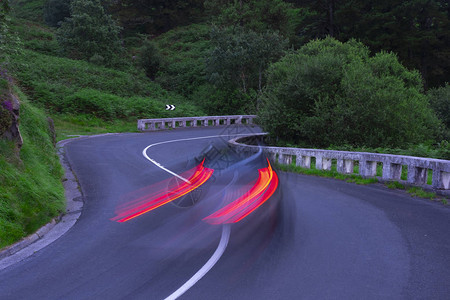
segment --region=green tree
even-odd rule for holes
[[[105,62],[111,64],[114,60],[115,56],[119,54],[122,48],[119,37],[119,33],[121,29],[112,18],[111,16],[106,13],[99,0],[72,0],[70,8],[71,12],[71,16],[62,23],[57,33],[57,37],[60,44],[65,53],[71,58],[88,60],[94,57],[96,61],[101,61],[100,55]]]
[[[429,106],[424,94],[420,74],[415,71],[410,71],[400,64],[396,56],[391,53],[381,52],[372,57],[369,56],[369,49],[362,44],[353,40],[342,43],[330,37],[325,39],[312,41],[294,53],[288,55],[270,67],[268,73],[268,84],[262,98],[262,107],[258,113],[261,124],[272,136],[290,143],[324,147],[332,145],[349,145],[374,147],[387,146],[403,146],[409,143],[416,143],[435,138],[439,123]]]
[[[111,1],[110,8],[111,13],[120,20],[120,24],[128,31],[133,32],[138,32],[152,34],[160,34],[176,27],[200,22],[204,19],[203,6],[203,0],[119,0],[115,1]]]
[[[330,0],[321,0],[315,1],[304,0],[300,1],[290,1],[302,9],[301,25],[297,33],[301,40],[305,43],[312,39],[331,36],[343,41],[355,38],[367,45],[375,53],[383,50],[396,52],[407,68],[415,68],[419,70],[425,80],[425,88],[443,85],[450,75],[450,54],[448,45],[450,44],[450,5],[448,1],[442,0],[350,0],[346,1]]]
[[[444,129],[443,138],[449,140],[450,138],[450,85],[446,82],[445,86],[431,89],[427,91],[427,95],[431,106],[435,112],[437,116],[443,123],[445,127]]]
[[[295,9],[292,5],[281,0],[242,0],[238,1],[234,0],[205,0],[205,8],[208,15],[212,15],[212,22],[220,26],[233,28],[240,27],[261,33],[269,31],[276,31],[288,38],[293,39],[295,32],[295,28],[297,25],[297,19],[298,9]]]
[[[283,55],[287,45],[287,41],[282,36],[275,32],[271,32],[259,33],[239,27],[232,29],[220,29],[214,26],[211,33],[211,42],[214,47],[210,55],[207,59],[206,70],[209,81],[218,87],[229,91],[240,90],[242,94],[249,95],[254,94],[254,91],[261,92],[265,79],[263,75],[269,63],[276,61]]]
[[[155,43],[147,40],[142,48],[141,52],[139,55],[139,61],[140,65],[145,69],[146,74],[150,79],[154,80],[163,63],[163,57],[159,49]]]
[[[44,7],[44,19],[47,24],[54,27],[59,26],[63,22],[65,18],[70,17],[70,4],[71,0],[46,0]]]

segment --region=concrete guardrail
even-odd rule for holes
[[[155,119],[142,119],[138,120],[138,131],[154,131],[168,129],[173,128],[198,127],[217,126],[239,124],[253,124],[253,120],[258,116],[255,115],[231,115],[227,116],[214,116],[192,117],[167,118]]]
[[[377,165],[382,163],[382,172],[381,181],[401,181],[402,168],[407,168],[407,178],[406,183],[414,185],[424,186],[427,184],[428,170],[432,170],[432,182],[431,187],[436,190],[450,190],[450,161],[446,160],[376,153],[356,152],[313,149],[274,147],[270,147],[262,146],[264,153],[273,160],[281,164],[291,164],[295,156],[295,165],[307,168],[311,168],[311,158],[315,157],[315,168],[321,170],[331,170],[332,164],[332,160],[336,160],[338,172],[344,174],[353,174],[355,162],[359,163],[359,174],[364,177],[376,177]],[[247,152],[257,152],[260,146],[242,144],[246,141],[257,139],[261,140],[265,134],[255,134],[230,140],[229,143],[235,150]]]

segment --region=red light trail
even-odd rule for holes
[[[125,222],[146,213],[172,201],[194,190],[206,182],[210,178],[214,171],[214,170],[203,166],[204,161],[203,159],[202,163],[195,168],[187,172],[188,173],[194,172],[187,180],[191,183],[184,182],[181,184],[169,188],[169,191],[159,191],[159,192],[141,197],[136,200],[119,207],[116,212],[116,216],[110,220],[121,222]]]
[[[204,218],[205,221],[211,224],[237,223],[255,210],[270,198],[277,188],[279,182],[277,174],[273,170],[268,160],[268,167],[259,170],[259,176],[254,186],[245,194],[216,212]]]

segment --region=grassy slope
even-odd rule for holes
[[[20,88],[15,89],[21,100],[20,128],[24,141],[19,158],[15,152],[12,143],[0,139],[0,248],[9,245],[30,234],[64,211],[65,201],[61,181],[63,173],[51,141],[47,118],[48,114],[54,119],[59,140],[71,134],[87,134],[124,131],[134,131],[136,127],[136,119],[142,117],[162,117],[200,115],[202,111],[177,94],[164,90],[159,84],[149,81],[140,70],[115,70],[102,67],[86,62],[67,59],[60,56],[54,30],[42,24],[41,12],[43,1],[28,1],[16,0],[15,5],[15,17],[11,29],[19,34],[24,46],[24,52],[14,55],[10,68]],[[164,109],[166,103],[176,104],[177,108],[176,112],[169,112]]]
[[[20,152],[20,159],[16,156],[12,143],[0,139],[0,248],[10,244],[33,232],[59,214],[64,210],[65,203],[64,192],[61,182],[63,174],[51,140],[47,118],[43,112],[35,107],[29,102],[24,94],[17,90],[21,103],[20,128],[24,143]]]
[[[135,131],[137,118],[147,118],[202,115],[203,111],[182,96],[164,89],[157,83],[151,81],[144,75],[143,71],[130,65],[121,70],[117,70],[98,66],[88,62],[72,60],[59,56],[59,50],[55,38],[54,30],[41,24],[21,19],[14,19],[13,31],[17,31],[24,44],[25,49],[22,53],[15,56],[12,66],[14,70],[14,74],[23,90],[34,104],[46,109],[54,120],[59,140],[71,134],[86,134],[112,132]],[[165,111],[165,104],[175,104],[177,109],[173,111]]]

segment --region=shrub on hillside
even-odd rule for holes
[[[410,143],[417,143],[434,138],[439,123],[428,105],[427,99],[422,93],[422,82],[418,72],[408,70],[400,64],[395,54],[381,52],[370,58],[368,48],[356,41],[342,43],[331,38],[320,40],[314,40],[271,66],[268,72],[268,86],[262,98],[261,108],[258,113],[261,125],[273,136],[281,140],[295,144],[304,143],[319,147],[345,144],[374,147],[387,146],[398,146]]]
[[[64,21],[58,31],[58,40],[62,48],[67,55],[72,58],[88,60],[97,55],[102,56],[107,63],[111,64],[114,58],[121,50],[121,46],[119,38],[119,33],[121,29],[112,18],[111,16],[106,13],[99,0],[73,0],[70,6],[71,16]]]
[[[145,70],[146,76],[153,80],[154,80],[163,63],[163,58],[157,46],[154,42],[150,41],[146,41],[143,47],[139,56],[139,63],[141,67]]]
[[[91,115],[106,120],[114,120],[112,119],[123,117],[126,108],[121,98],[115,95],[99,92],[101,91],[84,89],[66,97],[64,103],[65,109],[62,111],[66,113]]]
[[[445,139],[450,139],[450,86],[448,83],[444,86],[439,88],[431,89],[427,93],[430,104],[437,116],[443,123],[445,127],[443,130],[444,132],[443,134]]]
[[[65,97],[63,101],[59,104],[62,108],[60,111],[67,114],[91,116],[108,121],[112,121],[118,119],[129,119],[165,117],[192,116],[203,114],[197,108],[187,103],[181,103],[175,102],[177,109],[173,112],[169,112],[165,110],[165,105],[156,99],[133,96],[128,98],[121,97],[96,90],[88,89],[83,89]]]
[[[164,63],[156,77],[156,81],[161,84],[164,88],[176,92],[185,96],[191,95],[196,89],[206,83],[205,70],[205,58],[211,50],[210,35],[210,26],[201,24],[191,24],[191,25],[174,29],[159,36],[154,40],[162,52],[164,59]]]
[[[47,0],[44,5],[43,13],[45,22],[50,26],[56,27],[60,26],[64,19],[70,16],[70,4],[71,0]]]

